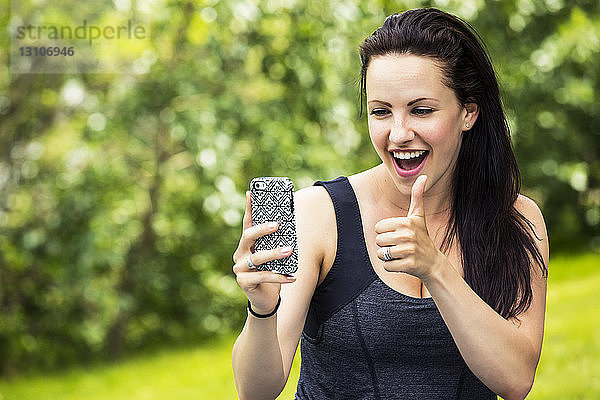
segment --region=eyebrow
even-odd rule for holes
[[[423,100],[432,100],[437,101],[437,99],[433,98],[429,98],[424,97],[420,98],[413,100],[408,103],[407,102],[407,106],[410,106],[414,104]]]
[[[413,105],[423,100],[432,100],[436,101],[438,100],[434,98],[430,98],[422,97],[413,100],[407,103],[407,105],[408,107]],[[393,107],[392,106],[390,103],[383,101],[374,99],[374,100],[369,101],[369,103],[377,102],[389,107]]]
[[[367,103],[373,103],[375,102],[380,103],[386,106],[391,108],[393,106],[389,103],[384,101],[378,100],[372,100]]]

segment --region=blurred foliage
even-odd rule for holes
[[[238,241],[248,181],[255,176],[290,176],[298,188],[343,174],[348,175],[375,165],[379,161],[370,143],[365,120],[358,120],[359,43],[391,13],[415,6],[436,6],[467,19],[485,39],[498,71],[524,181],[524,192],[534,198],[544,211],[553,249],[600,248],[600,101],[600,76],[596,67],[600,62],[600,4],[596,1],[539,0],[482,1],[478,0],[394,1],[209,0],[203,1],[157,0],[152,3],[151,44],[137,64],[137,74],[9,74],[7,29],[0,31],[0,233],[0,374],[12,374],[33,366],[47,368],[120,355],[143,347],[196,340],[240,327],[245,316],[242,296],[231,272],[231,257]],[[0,18],[3,28],[10,23],[8,0],[2,0]]]

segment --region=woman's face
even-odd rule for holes
[[[416,177],[423,174],[428,176],[427,189],[436,188],[436,192],[449,191],[453,170],[459,153],[463,131],[468,130],[465,125],[468,121],[472,127],[477,115],[477,107],[473,105],[474,112],[468,112],[458,101],[453,90],[442,84],[443,75],[438,65],[430,58],[412,55],[402,55],[395,54],[372,57],[366,75],[367,106],[370,136],[376,150],[398,190],[405,194],[409,194]]]

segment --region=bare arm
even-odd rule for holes
[[[246,260],[257,237],[264,235],[267,231],[252,231],[260,227],[251,227],[250,205],[248,197],[244,225],[244,233],[234,256],[235,264],[234,268],[239,284],[251,302],[253,310],[261,314],[266,314],[273,310],[277,301],[277,295],[281,294],[281,304],[278,312],[270,318],[257,318],[249,314],[244,327],[234,346],[232,360],[236,388],[241,399],[274,399],[282,391],[288,378],[311,298],[317,283],[322,257],[322,247],[319,243],[320,227],[315,222],[320,220],[319,213],[323,211],[319,206],[319,202],[324,200],[321,188],[307,188],[295,193],[295,206],[298,244],[299,266],[295,280],[289,280],[279,274],[249,270]],[[252,263],[257,264],[281,257],[277,250],[271,253],[256,252],[252,256]]]
[[[518,316],[520,323],[514,320],[506,320],[476,295],[445,257],[440,259],[443,264],[423,282],[431,294],[463,357],[474,374],[493,391],[499,394],[505,399],[524,399],[531,389],[541,351],[544,325],[546,290],[546,281],[537,265],[532,268],[532,301],[530,307]],[[536,233],[542,240],[539,244],[539,249],[547,266],[549,257],[548,242],[544,222],[540,211],[532,201],[521,197],[515,206],[535,225]]]
[[[405,272],[420,278],[432,296],[459,350],[472,372],[488,387],[508,400],[525,398],[531,387],[541,351],[544,323],[546,288],[546,281],[536,264],[531,270],[532,301],[529,308],[518,316],[520,324],[505,319],[481,299],[469,286],[444,254],[435,247],[427,231],[424,213],[423,198],[427,177],[421,175],[413,184],[410,207],[407,217],[388,218],[378,222],[375,227],[377,234],[376,241],[379,246],[378,257],[384,261],[384,268],[390,272]],[[537,244],[546,266],[548,262],[548,242],[544,222],[540,211],[532,201],[521,196],[514,205],[535,227],[537,237],[543,239]],[[389,250],[392,259],[387,261],[383,254]]]

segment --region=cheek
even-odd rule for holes
[[[387,143],[388,136],[388,132],[380,121],[372,120],[368,120],[368,126],[369,134],[372,142],[376,148],[383,146]]]
[[[456,127],[456,126],[449,121],[424,121],[421,130],[423,138],[426,141],[440,152],[444,152],[453,153],[455,148],[460,142],[460,132]]]

